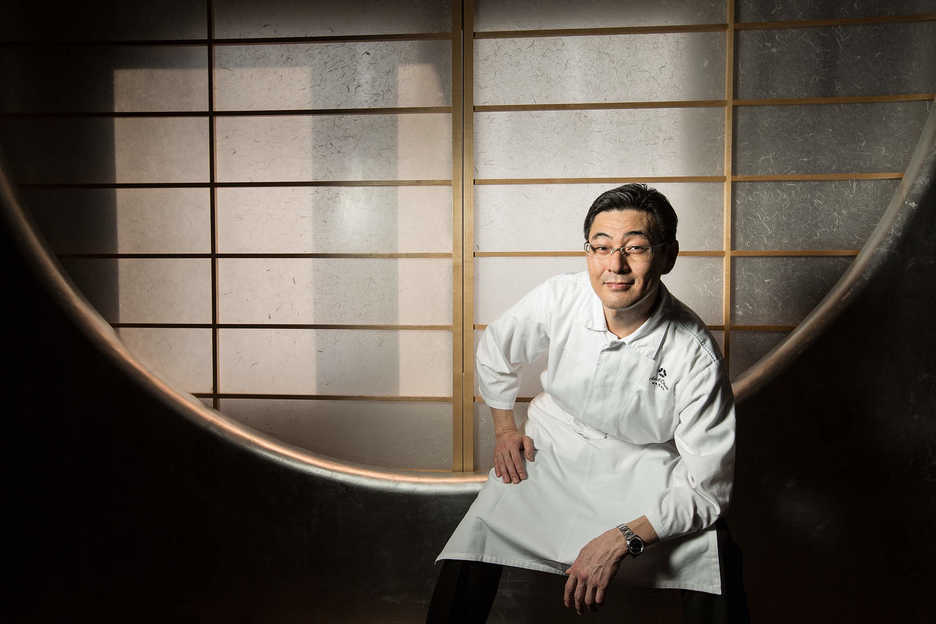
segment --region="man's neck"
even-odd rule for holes
[[[619,338],[625,337],[633,333],[650,318],[660,298],[660,289],[658,284],[648,295],[634,304],[624,309],[612,309],[604,308],[605,321],[609,331]]]

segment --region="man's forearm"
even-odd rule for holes
[[[514,417],[513,410],[507,410],[494,408],[490,408],[494,425],[494,431],[495,435],[509,431],[518,431]]]

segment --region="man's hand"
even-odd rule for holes
[[[573,606],[580,615],[584,607],[595,609],[603,603],[606,589],[616,573],[620,562],[626,554],[626,540],[618,529],[614,528],[603,533],[584,546],[573,564],[566,572],[568,576],[564,591],[564,606],[569,607]]]
[[[494,466],[496,476],[503,479],[504,483],[517,483],[527,478],[524,461],[534,461],[534,450],[533,441],[529,436],[523,435],[515,429],[508,429],[496,433],[496,442],[494,452]]]

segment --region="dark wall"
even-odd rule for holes
[[[936,555],[936,542],[928,530],[936,513],[936,331],[933,326],[936,291],[936,189],[930,188],[902,246],[839,320],[792,367],[741,407],[739,415],[739,459],[732,525],[746,553],[746,580],[757,621],[781,621],[806,617],[806,621],[931,621],[932,607],[928,595],[936,580],[932,564]]]

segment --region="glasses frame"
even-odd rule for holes
[[[593,251],[593,245],[587,239],[584,243],[584,248],[586,255],[609,259],[613,257],[615,253],[619,253],[624,257],[629,257],[640,258],[644,256],[644,251],[637,254],[628,253],[627,247],[635,247],[644,248],[651,253],[646,257],[651,259],[653,249],[671,244],[671,242],[666,242],[647,245],[626,245],[616,248],[611,248],[607,256],[598,254]]]

